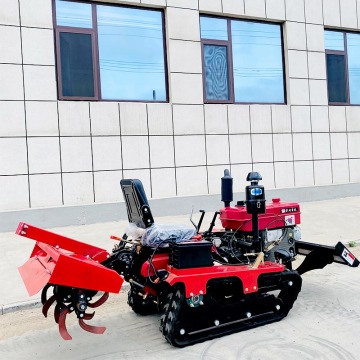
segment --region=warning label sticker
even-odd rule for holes
[[[285,221],[286,225],[291,226],[291,225],[295,225],[295,215],[289,215],[285,216]]]
[[[345,259],[350,265],[354,265],[353,264],[355,260],[354,254],[353,256],[346,248],[345,248],[342,253],[342,255],[343,259]]]

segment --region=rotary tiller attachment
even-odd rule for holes
[[[105,292],[96,302],[90,302],[96,294],[96,291],[83,290],[67,287],[55,285],[47,284],[44,288],[41,295],[41,300],[43,305],[42,312],[45,317],[47,317],[50,306],[56,303],[54,310],[54,318],[59,327],[59,333],[64,340],[71,340],[72,338],[68,332],[66,326],[66,316],[70,313],[74,312],[79,320],[79,325],[84,330],[96,334],[103,334],[107,327],[93,326],[85,323],[84,320],[91,320],[94,316],[96,312],[86,313],[87,308],[96,308],[104,304],[109,297],[109,293]],[[53,294],[47,299],[47,292],[50,287],[53,287]]]
[[[109,296],[109,292],[118,293],[123,282],[123,278],[115,271],[102,264],[110,257],[106,250],[40,229],[24,223],[20,223],[15,233],[37,241],[29,259],[19,269],[21,275],[30,296],[34,295],[42,289],[41,300],[43,305],[42,312],[46,318],[51,306],[55,303],[54,318],[59,327],[59,332],[63,339],[68,340],[72,339],[66,328],[66,318],[67,314],[74,312],[79,320],[79,324],[82,329],[95,334],[103,334],[106,328],[87,324],[83,320],[91,320],[95,313],[86,313],[87,309],[97,308],[106,302]],[[94,302],[90,302],[98,292],[105,292],[102,296]],[[53,288],[52,296],[48,297],[48,288]]]

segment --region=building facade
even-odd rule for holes
[[[0,210],[3,214],[16,210],[92,206],[123,201],[119,185],[120,178],[140,178],[149,198],[156,199],[218,194],[224,168],[231,168],[235,191],[242,191],[247,173],[252,170],[260,172],[266,187],[279,189],[352,184],[360,181],[360,0],[112,0],[104,1],[0,0]]]

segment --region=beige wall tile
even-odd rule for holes
[[[0,84],[6,84],[6,86],[0,86],[0,100],[24,100],[23,82],[23,78],[22,69],[21,65],[5,64],[0,64]]]
[[[290,85],[289,93],[290,97],[290,104],[293,105],[309,105],[310,101],[309,96],[309,84],[308,80],[304,79],[290,79],[289,83]]]
[[[313,147],[313,156],[315,160],[326,160],[331,158],[330,151],[330,138],[329,133],[313,133],[312,135]]]
[[[208,193],[207,182],[207,172],[205,166],[197,166],[199,167],[185,168],[178,168],[176,171],[178,196],[203,195]]]
[[[199,10],[201,11],[205,11],[216,12],[221,13],[222,9],[222,1],[220,0],[199,0]]]
[[[175,172],[175,168],[165,168],[161,169],[151,169],[152,189],[152,198],[168,198],[176,196],[176,189]]]
[[[27,175],[23,176],[0,176],[0,209],[3,211],[11,210],[28,209],[29,207],[29,197],[28,180],[28,176]]]
[[[314,161],[314,175],[315,185],[327,185],[332,184],[332,177],[331,162],[330,160],[326,160],[324,161]]]
[[[119,136],[102,136],[100,137],[92,137],[92,145],[93,163],[94,171],[105,170],[121,170],[122,166],[122,159],[121,142]]]
[[[77,205],[90,204],[94,202],[93,176],[90,172],[81,172],[79,173],[66,173],[62,175],[63,181],[63,187],[64,205]],[[85,223],[85,218],[77,220],[82,221]]]
[[[265,0],[244,0],[245,8],[245,15],[260,18],[264,18],[266,17],[265,6]]]
[[[58,111],[58,107],[57,102],[33,101],[26,101],[26,118],[27,132],[28,136],[59,136]]]
[[[147,117],[147,113],[146,104],[142,103],[121,103],[120,106],[121,135],[148,135]]]
[[[48,0],[31,0],[33,1],[25,0],[20,0],[20,7],[21,25],[23,26],[45,28],[53,28],[52,15],[53,17],[52,10],[52,2]]]
[[[24,64],[51,65],[55,65],[54,48],[54,35],[52,30],[48,29],[42,29],[28,28],[24,27],[22,30],[22,42],[23,58]]]
[[[198,9],[198,0],[167,0],[167,6],[172,7],[176,7],[190,9]]]
[[[120,135],[120,127],[119,108],[119,104],[114,102],[90,102],[91,131],[92,135]]]
[[[57,100],[57,89],[55,75],[55,66],[44,66],[24,65],[25,96],[25,100]]]
[[[272,124],[273,132],[276,133],[286,133],[291,132],[291,110],[290,106],[282,105],[272,105],[271,109],[272,115]]]
[[[122,171],[98,171],[94,173],[95,203],[116,202],[124,200],[120,188],[120,181],[122,178]]]
[[[77,102],[63,101],[58,103],[59,119],[60,132],[61,136],[90,136],[89,102]]]
[[[360,158],[360,133],[348,133],[348,141],[349,157],[352,158]]]
[[[313,186],[314,184],[314,175],[313,162],[311,161],[296,161],[295,163],[294,161],[295,177],[295,185],[296,187],[309,186]]]
[[[53,173],[60,172],[60,151],[59,138],[55,137],[31,137],[27,139],[28,149],[29,174],[44,173]]]
[[[19,25],[20,22],[19,17],[19,8],[18,1],[10,0],[0,0],[0,8],[2,9],[6,9],[6,11],[1,11],[0,14],[0,24],[13,25]]]
[[[271,106],[269,105],[251,105],[250,108],[251,133],[270,133],[272,132],[271,115]]]
[[[151,5],[165,7],[166,5],[166,0],[141,0],[141,4],[147,5]]]
[[[248,105],[228,105],[228,115],[229,133],[231,134],[250,133],[250,109]]]
[[[229,135],[230,151],[230,160],[231,164],[242,163],[251,163],[252,161],[251,142],[251,138],[250,134],[243,134],[239,135]]]
[[[266,0],[266,12],[267,18],[277,20],[285,20],[286,16],[285,11],[285,0]]]
[[[25,120],[24,103],[21,101],[0,101],[0,137],[15,136],[25,136]]]
[[[348,183],[350,179],[349,178],[349,161],[347,160],[333,160],[332,162],[332,166],[333,184],[341,184]]]
[[[304,79],[309,77],[308,70],[308,64],[307,53],[306,51],[290,50],[288,52],[288,76],[291,78],[300,78]]]
[[[32,208],[42,208],[47,207],[62,206],[62,189],[61,174],[42,174],[40,175],[30,175],[29,179],[30,185],[30,199]]]
[[[150,162],[152,168],[169,167],[174,167],[174,143],[173,136],[152,136],[149,138],[150,144]]]
[[[122,136],[121,140],[122,140],[123,169],[131,169],[148,168],[150,167],[149,160],[149,153],[148,136]]]
[[[22,60],[21,55],[21,45],[20,28],[12,26],[0,26],[0,63],[16,63],[21,64]],[[1,0],[0,5],[1,7]]]
[[[223,13],[225,14],[238,15],[243,15],[244,13],[244,1],[242,0],[222,0]]]
[[[206,104],[205,107],[205,128],[206,134],[228,134],[227,110],[227,105],[210,104]]]
[[[148,122],[149,131],[149,135],[173,135],[172,108],[170,104],[147,104]]]
[[[308,52],[308,60],[309,74],[309,78],[314,79],[325,79],[327,78],[326,69],[325,53],[313,52]]]
[[[356,106],[349,106],[347,107],[346,108],[346,113],[347,127],[347,131],[351,132],[356,131],[360,131],[360,120],[359,122],[360,116],[360,108]]]
[[[273,157],[273,144],[272,135],[270,134],[255,134],[251,136],[252,140],[252,152],[253,162],[271,162],[274,160]]]
[[[349,162],[350,181],[351,182],[360,182],[360,159],[350,159]]]
[[[275,182],[276,188],[287,188],[294,187],[294,181],[295,183],[294,174],[293,162],[275,162],[274,164],[275,178]]]
[[[211,165],[230,164],[229,153],[229,140],[228,135],[206,135],[206,150],[207,164]]]
[[[26,142],[25,138],[0,138],[0,175],[10,175],[27,174],[28,171],[27,166],[27,153]]]
[[[323,24],[323,5],[322,0],[305,0],[305,18],[307,23],[319,24]]]
[[[205,134],[204,121],[204,109],[203,105],[173,105],[173,111],[174,131],[175,135],[196,134]]]
[[[61,150],[62,166],[62,171],[67,172],[92,171],[92,165],[91,142],[90,137],[60,137]]]
[[[328,107],[326,106],[312,106],[311,109],[311,114],[312,132],[329,132],[329,124]]]
[[[325,25],[336,26],[340,26],[340,5],[339,0],[323,0],[323,5],[324,23]]]
[[[345,133],[332,133],[331,135],[330,133],[331,147],[331,158],[334,159],[343,159],[348,158],[348,153],[347,134]]]
[[[190,136],[175,136],[175,163],[177,167],[186,166],[197,166],[206,164],[205,143],[205,136],[195,135]]]
[[[172,73],[170,77],[171,77],[171,99],[173,103],[178,104],[203,104],[203,80],[201,74],[188,74]]]
[[[340,8],[341,26],[343,27],[356,29],[358,27],[357,18],[357,0],[340,0]]]
[[[305,9],[304,4],[304,0],[285,0],[286,10],[286,20],[291,21],[304,22],[305,20],[305,16],[304,11]]]
[[[292,131],[295,132],[311,132],[311,124],[310,107],[308,106],[292,106],[291,108],[292,122]]]
[[[343,131],[345,132],[347,127],[346,122],[346,107],[344,106],[329,106],[329,111],[330,131],[332,132],[339,131]]]
[[[313,51],[324,52],[325,48],[324,47],[324,27],[321,25],[306,24],[307,43],[307,47],[308,51]]]
[[[313,158],[312,145],[312,138],[310,133],[299,133],[297,134],[293,134],[293,147],[294,159],[295,161],[302,160],[312,160]]]
[[[273,135],[274,157],[274,161],[292,161],[293,159],[292,142],[292,135],[290,134],[275,134]]]
[[[169,68],[171,72],[193,73],[202,74],[201,44],[198,42],[175,40],[169,39],[169,53],[168,57],[169,63]]]
[[[288,49],[301,50],[307,50],[305,24],[301,23],[287,21],[285,25],[285,36],[287,47]]]
[[[327,86],[327,81],[325,80],[314,80],[310,79],[309,81],[310,99],[310,104],[313,105],[328,105]]]
[[[167,33],[170,39],[189,40],[196,41],[200,41],[199,19],[199,15],[198,11],[187,9],[173,8],[169,7],[167,10]]]

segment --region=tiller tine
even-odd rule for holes
[[[101,297],[100,299],[93,303],[88,303],[87,306],[91,308],[96,308],[100,306],[105,303],[108,299],[109,297],[109,293],[107,292],[105,292]]]
[[[92,313],[85,313],[83,319],[86,320],[90,320],[94,317],[95,313],[95,311]]]
[[[69,312],[70,311],[66,308],[65,308],[60,311],[59,316],[58,322],[59,326],[59,332],[61,336],[64,340],[72,340],[72,338],[68,332],[66,326],[66,316]]]
[[[56,300],[56,296],[54,295],[52,295],[43,305],[42,312],[45,318],[47,318],[47,314],[49,309],[51,306]]]
[[[82,329],[88,332],[95,334],[102,334],[105,332],[106,328],[107,327],[99,326],[93,326],[85,323],[83,319],[79,319],[79,324]]]
[[[42,291],[41,296],[41,302],[44,306],[47,301],[47,290],[53,285],[49,284],[46,284]]]
[[[55,303],[54,318],[59,327],[60,334],[64,340],[71,340],[72,338],[67,331],[65,322],[67,314],[75,312],[82,329],[95,334],[102,334],[106,328],[87,325],[83,320],[91,320],[96,312],[86,313],[87,308],[96,308],[104,304],[109,297],[109,292],[118,293],[124,280],[116,271],[105,266],[107,258],[110,256],[106,250],[37,228],[24,223],[20,223],[16,233],[20,235],[37,241],[28,261],[18,269],[30,296],[34,295],[42,289],[41,298],[43,315],[47,317],[50,306]],[[93,297],[99,291],[105,292],[95,303],[90,303]],[[48,298],[47,292],[50,287],[54,288],[53,295]]]

